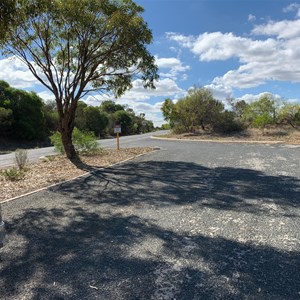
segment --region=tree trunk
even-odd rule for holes
[[[202,130],[205,131],[205,127],[203,121],[201,119],[200,123]]]
[[[79,158],[72,141],[72,134],[74,126],[74,122],[70,116],[73,115],[69,112],[68,112],[64,114],[61,114],[59,122],[59,130],[61,134],[62,143],[67,157],[70,161],[74,162],[78,160]]]
[[[61,133],[62,142],[64,147],[67,158],[71,160],[71,161],[79,159],[78,158],[78,156],[74,146],[72,142],[72,128],[62,128]]]

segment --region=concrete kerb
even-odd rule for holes
[[[185,139],[171,138],[167,138],[156,136],[151,136],[152,139],[155,139],[167,141],[171,141],[190,142],[202,142],[221,143],[240,143],[265,144],[286,144],[286,142],[282,141],[249,141],[243,140],[237,141],[239,140],[234,141],[226,140],[222,140],[204,139],[200,140],[196,139]]]
[[[105,167],[100,168],[94,171],[90,171],[80,175],[67,180],[56,183],[39,189],[20,195],[0,202],[0,205],[11,201],[37,193],[41,191],[49,189],[49,188],[58,186],[72,181],[82,177],[90,175],[102,170],[118,165],[137,158],[154,152],[155,151],[160,150],[160,148],[158,147],[154,147],[153,151],[148,152],[146,153],[140,154],[136,156],[128,158],[122,161],[109,165]]]

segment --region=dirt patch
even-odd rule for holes
[[[173,134],[173,133],[161,136],[159,137],[166,138],[186,139],[191,140],[207,140],[240,142],[274,142],[292,144],[300,144],[300,131],[298,130],[287,128],[272,128],[263,130],[255,129],[248,129],[242,132],[228,135],[219,134],[207,131],[201,131],[193,133]]]
[[[0,173],[0,202],[27,193],[49,186],[56,183],[62,182],[87,173],[85,170],[79,169],[63,156],[57,156],[49,157],[37,163],[27,165],[27,170],[23,179],[15,181],[8,180]],[[153,151],[153,148],[133,148],[117,150],[104,150],[100,155],[86,156],[82,156],[82,161],[89,167],[93,169],[98,169],[129,159],[131,159],[141,154]]]

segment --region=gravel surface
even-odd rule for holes
[[[103,168],[126,160],[132,159],[137,156],[153,151],[153,148],[147,147],[141,148],[123,148],[119,150],[113,150],[111,149],[102,151],[98,154],[85,156],[81,156],[82,162],[88,166],[84,166],[80,169],[70,162],[65,156],[61,155],[45,157],[38,162],[26,164],[26,171],[23,173],[24,177],[20,180],[11,180],[5,177],[4,169],[0,168],[0,203],[9,199],[23,195],[58,183],[73,179],[76,177],[84,175],[90,170]]]
[[[156,141],[161,150],[41,192],[3,204],[3,211],[8,233],[5,245],[0,251],[2,259],[0,273],[0,299],[7,299],[300,299],[300,189],[299,146],[271,145],[242,145],[213,143]]]

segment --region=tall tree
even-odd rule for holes
[[[158,77],[154,58],[145,47],[152,41],[152,35],[146,23],[141,16],[143,8],[130,0],[16,0],[13,24],[8,23],[4,42],[2,46],[7,55],[15,55],[25,63],[36,79],[54,94],[59,117],[59,129],[66,154],[69,159],[74,161],[78,158],[72,142],[72,133],[74,126],[75,113],[79,99],[91,92],[98,91],[109,91],[118,97],[131,87],[132,80],[139,78],[143,80],[145,87],[154,88],[154,82]]]
[[[164,119],[165,120],[169,122],[171,128],[173,128],[175,124],[177,117],[176,108],[174,103],[171,99],[167,98],[163,103],[161,109]]]
[[[249,123],[253,127],[264,129],[268,125],[276,124],[278,111],[279,102],[270,94],[265,94],[255,101],[245,107],[242,117],[243,120]]]
[[[13,24],[14,20],[14,16],[16,12],[15,10],[16,6],[16,4],[15,0],[1,0],[0,5],[0,40],[4,40],[5,39],[8,28]]]

